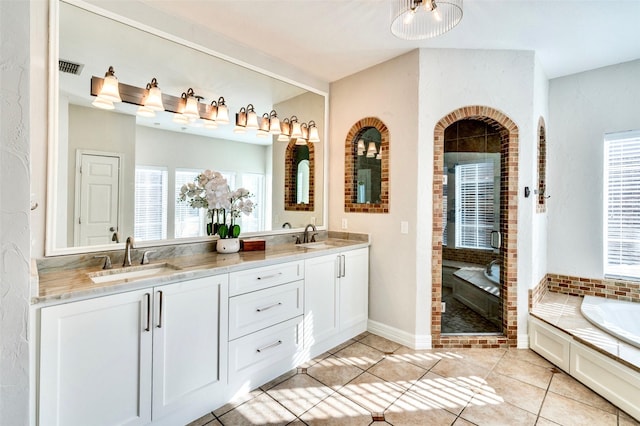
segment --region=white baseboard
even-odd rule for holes
[[[529,338],[528,334],[523,334],[525,335],[518,335],[517,338],[517,348],[520,349],[528,349],[529,347]]]
[[[420,350],[421,349],[432,349],[432,341],[430,335],[415,335],[388,325],[368,319],[367,331],[393,341],[399,343],[412,349]]]

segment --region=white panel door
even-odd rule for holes
[[[225,385],[222,379],[226,366],[226,358],[219,355],[221,341],[226,339],[226,333],[223,337],[220,331],[222,326],[226,327],[226,319],[223,325],[219,322],[227,315],[226,303],[228,291],[228,274],[207,277],[154,288],[153,398],[153,416],[154,420],[189,404],[209,402],[209,406],[214,406],[220,393],[217,389]]]
[[[337,265],[338,257],[334,254],[307,259],[305,263],[304,316],[304,331],[305,349],[332,336],[339,331],[338,326],[337,305],[338,299],[337,288],[338,270]]]
[[[39,426],[73,426],[142,425],[151,422],[151,365],[152,331],[147,322],[152,292],[142,290],[44,308],[41,312],[40,380],[39,397]]]
[[[113,234],[118,228],[118,220],[120,168],[120,158],[117,156],[82,154],[81,158],[80,181],[80,208],[78,224],[79,234],[78,245],[98,245],[111,243]]]
[[[367,248],[342,253],[342,265],[340,273],[339,294],[340,292],[339,302],[340,310],[339,314],[340,330],[350,327],[368,319],[368,276],[369,260]]]

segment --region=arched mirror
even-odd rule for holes
[[[314,148],[312,143],[301,143],[292,140],[287,147],[285,158],[285,210],[292,211],[310,211],[314,209]]]
[[[388,177],[389,133],[383,122],[376,118],[368,117],[355,124],[351,129],[347,137],[345,147],[346,157],[345,172],[345,180],[347,184],[345,188],[345,212],[388,213],[388,190],[389,186]]]

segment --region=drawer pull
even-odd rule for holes
[[[261,276],[257,277],[257,280],[264,280],[274,278],[279,276],[282,275],[282,272],[279,272],[274,274],[263,276]]]
[[[278,302],[271,305],[266,306],[264,307],[256,308],[256,312],[262,312],[278,306],[282,305],[282,302]]]
[[[259,354],[260,353],[268,349],[270,349],[278,346],[282,344],[282,342],[283,341],[279,340],[278,341],[263,347],[256,350]]]

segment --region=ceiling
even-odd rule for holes
[[[460,24],[450,32],[434,39],[421,41],[407,41],[396,39],[390,32],[390,0],[188,0],[140,0],[147,6],[162,12],[211,29],[226,38],[291,64],[313,76],[329,82],[337,80],[417,48],[534,50],[549,79],[640,58],[640,0],[465,0],[463,9],[464,15]]]

